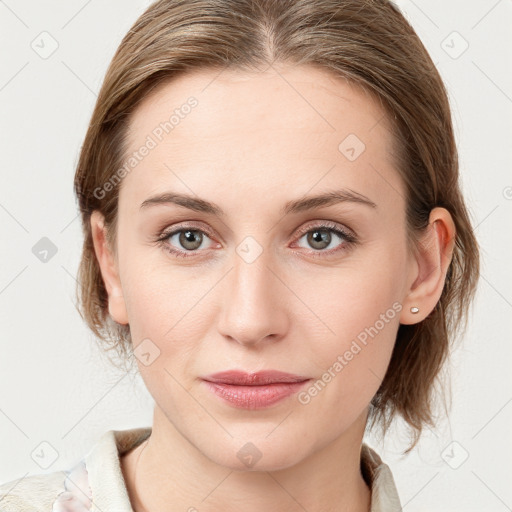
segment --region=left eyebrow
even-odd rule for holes
[[[287,202],[281,211],[282,215],[286,215],[290,213],[297,213],[316,208],[328,206],[342,202],[352,202],[366,205],[377,210],[377,206],[375,203],[365,196],[356,192],[346,189],[342,189],[324,193],[316,196],[311,196],[292,201]]]
[[[342,202],[351,202],[369,206],[370,207],[376,209],[377,205],[366,196],[350,190],[336,190],[313,196],[305,197],[300,199],[287,202],[281,210],[281,215],[286,215],[328,206]],[[209,214],[221,217],[225,216],[225,212],[216,204],[203,199],[188,195],[175,193],[164,193],[147,199],[141,204],[140,209],[143,209],[153,205],[164,204],[174,204],[191,210]]]

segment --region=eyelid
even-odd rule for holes
[[[313,229],[328,228],[341,231],[349,238],[356,238],[355,234],[351,229],[330,220],[322,219],[308,221],[308,222],[295,231],[296,236],[302,236]],[[161,239],[166,238],[173,234],[182,230],[188,230],[186,229],[197,230],[206,233],[211,238],[216,238],[216,236],[211,228],[201,223],[196,223],[196,221],[184,221],[164,230],[159,230],[161,233]]]
[[[183,221],[183,223],[179,223],[172,226],[168,229],[161,231],[160,239],[164,239],[169,237],[177,232],[188,230],[195,230],[206,233],[212,240],[216,236],[210,228],[202,224],[196,224],[195,221]]]
[[[314,229],[331,229],[340,231],[349,239],[355,239],[356,237],[355,233],[349,228],[336,222],[328,220],[322,219],[318,219],[309,221],[296,232],[301,236],[309,232]]]

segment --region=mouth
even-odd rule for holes
[[[239,370],[229,370],[212,374],[203,378],[203,380],[214,383],[245,386],[253,386],[283,383],[294,383],[303,382],[310,379],[309,377],[305,377],[275,370],[265,370],[254,373],[249,373]]]
[[[274,370],[265,370],[253,373],[237,370],[228,370],[230,371],[219,372],[202,378],[207,388],[226,403],[237,408],[243,408],[252,410],[266,408],[298,392],[311,378]]]

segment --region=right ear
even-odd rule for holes
[[[103,216],[98,210],[94,210],[91,215],[90,223],[92,236],[96,257],[99,264],[102,276],[108,295],[108,308],[111,316],[118,324],[128,324],[128,319],[127,312],[116,261],[109,246],[106,236],[106,230]]]

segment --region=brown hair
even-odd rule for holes
[[[371,404],[369,420],[380,425],[385,433],[398,413],[406,421],[415,437],[409,451],[417,444],[424,424],[433,425],[434,391],[453,338],[466,330],[468,311],[475,293],[479,274],[479,250],[459,186],[458,158],[447,94],[441,78],[420,39],[396,6],[388,0],[158,0],[144,12],[123,39],[107,71],[80,154],[74,184],[82,217],[84,243],[78,278],[77,296],[82,316],[106,349],[128,361],[132,349],[129,327],[117,324],[108,314],[108,297],[94,251],[90,225],[91,212],[98,209],[105,217],[109,239],[115,252],[116,221],[119,183],[106,194],[94,193],[115,176],[124,160],[128,122],[135,107],[151,90],[178,75],[198,68],[248,70],[260,70],[275,62],[311,65],[348,80],[376,98],[385,107],[395,137],[397,166],[406,188],[408,242],[414,250],[419,236],[428,225],[429,213],[437,205],[450,211],[456,227],[456,240],[442,295],[435,308],[427,318],[415,325],[400,325],[388,370]]]

